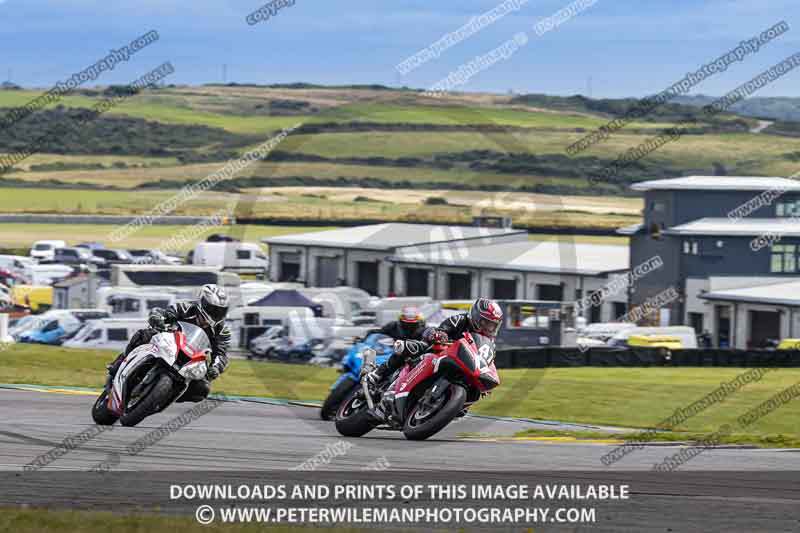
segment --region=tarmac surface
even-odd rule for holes
[[[168,482],[247,480],[265,483],[301,481],[375,483],[390,480],[424,483],[487,482],[630,483],[634,497],[622,506],[603,503],[598,508],[604,519],[579,531],[800,531],[800,450],[781,450],[730,448],[705,450],[674,472],[649,472],[653,464],[682,449],[677,446],[649,446],[636,451],[607,467],[599,459],[618,443],[549,440],[527,441],[495,439],[466,440],[461,433],[507,435],[536,425],[529,422],[468,417],[425,442],[407,442],[399,432],[375,431],[360,439],[342,438],[331,422],[320,421],[315,408],[234,401],[223,402],[180,428],[175,419],[196,406],[180,403],[132,428],[116,427],[98,434],[89,414],[94,395],[0,390],[0,505],[38,505],[89,508],[163,507]],[[23,470],[71,437],[76,440],[82,432],[92,437],[68,452],[40,460],[35,473]],[[86,472],[104,465],[108,473]],[[188,512],[188,508],[175,507],[175,512]],[[439,499],[427,505],[445,505]]]

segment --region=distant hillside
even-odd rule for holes
[[[756,118],[786,121],[800,121],[800,98],[786,97],[755,97],[747,99],[732,106],[731,111],[743,116]],[[682,104],[698,107],[706,105],[714,101],[716,97],[699,95],[695,96],[678,96],[675,101]]]
[[[35,154],[4,175],[6,185],[31,184],[132,188],[174,187],[187,180],[199,179],[225,161],[273,136],[283,128],[302,125],[263,162],[256,163],[225,185],[226,190],[279,185],[384,188],[538,192],[550,194],[609,195],[632,194],[628,184],[642,180],[695,174],[788,175],[795,173],[800,151],[800,122],[781,120],[761,131],[757,119],[728,113],[709,117],[698,108],[704,101],[674,102],[655,108],[652,113],[634,120],[608,139],[571,158],[566,152],[567,147],[637,105],[637,99],[591,99],[581,96],[563,97],[538,94],[512,95],[457,93],[434,98],[409,89],[394,89],[380,85],[325,87],[302,83],[263,86],[244,84],[160,87],[142,91],[80,129],[70,126],[80,111],[90,108],[111,89],[82,89],[0,133],[0,153],[23,149],[37,138],[56,132]],[[586,179],[628,151],[636,149],[687,118],[695,122],[680,139],[663,145],[620,171],[617,183],[593,185]],[[0,114],[30,102],[41,92],[26,90],[4,90],[0,92]]]

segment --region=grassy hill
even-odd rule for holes
[[[291,86],[210,86],[149,89],[127,100],[80,128],[70,127],[80,109],[87,109],[103,98],[109,89],[85,89],[25,119],[8,131],[0,131],[0,153],[15,152],[50,130],[66,132],[46,141],[40,152],[22,161],[0,177],[0,186],[66,188],[90,191],[106,188],[138,191],[130,201],[118,192],[115,200],[95,202],[87,192],[85,201],[69,203],[73,212],[138,212],[160,188],[162,194],[216,171],[227,161],[289,126],[303,124],[266,159],[251,166],[219,188],[231,194],[248,194],[267,186],[266,197],[280,187],[345,187],[357,191],[373,189],[375,194],[355,194],[380,203],[385,190],[425,191],[414,210],[406,205],[376,205],[325,193],[326,199],[317,210],[311,198],[290,192],[286,202],[260,201],[252,212],[277,217],[290,210],[295,218],[311,220],[332,211],[340,216],[413,220],[428,197],[448,195],[451,190],[484,192],[464,197],[426,217],[463,222],[487,199],[502,193],[604,196],[632,195],[626,185],[637,180],[699,174],[789,175],[795,173],[800,156],[800,129],[795,122],[779,122],[760,133],[749,133],[759,121],[727,113],[709,119],[695,106],[670,103],[633,122],[606,140],[571,158],[565,148],[630,109],[636,100],[596,100],[533,95],[456,94],[432,99],[419,92],[378,87],[317,87],[300,84]],[[688,133],[623,171],[620,184],[589,185],[586,178],[624,153],[687,117],[696,120]],[[624,203],[602,213],[576,210],[587,215],[579,224],[591,227],[608,227],[637,219]],[[561,227],[572,224],[570,217],[534,204],[501,208],[515,216],[550,221]],[[28,194],[24,202],[4,207],[44,213],[63,208],[44,195]],[[0,112],[25,104],[40,94],[36,91],[0,90]],[[214,202],[198,202],[192,209],[212,209]],[[565,201],[563,211],[572,211],[573,200]]]

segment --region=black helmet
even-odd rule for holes
[[[215,326],[224,321],[227,315],[229,304],[228,297],[224,290],[216,285],[210,284],[202,286],[199,309],[203,319],[210,325]]]
[[[471,329],[479,334],[493,338],[497,335],[502,324],[503,317],[503,313],[500,307],[495,301],[485,298],[478,298],[473,304],[469,312],[469,318]]]

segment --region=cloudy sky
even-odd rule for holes
[[[94,63],[108,53],[149,30],[158,30],[161,39],[99,79],[100,83],[127,83],[168,59],[176,67],[171,82],[194,84],[223,81],[223,65],[227,65],[227,81],[261,83],[301,81],[324,84],[382,84],[426,88],[478,55],[484,54],[524,31],[531,40],[510,57],[473,76],[461,89],[469,91],[534,92],[564,95],[588,93],[590,83],[595,97],[642,96],[660,91],[685,75],[783,19],[793,28],[740,63],[700,84],[693,92],[714,95],[723,94],[800,49],[800,2],[793,0],[602,0],[544,36],[536,37],[532,26],[570,3],[563,0],[531,0],[512,13],[405,76],[394,70],[398,63],[502,2],[497,0],[298,0],[268,20],[251,26],[244,18],[266,2],[257,0],[0,0],[2,53],[0,76],[27,86],[47,87]],[[800,96],[800,69],[759,91],[763,96]]]

